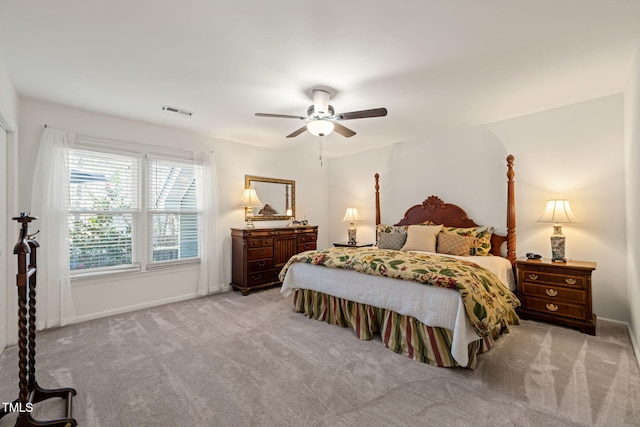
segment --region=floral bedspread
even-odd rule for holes
[[[470,261],[438,255],[373,248],[358,248],[338,247],[321,250],[306,251],[293,256],[281,270],[279,277],[282,282],[288,269],[293,263],[300,262],[333,268],[358,271],[367,274],[412,281],[422,284],[452,289],[461,294],[467,315],[474,329],[479,336],[485,336],[497,332],[511,324],[519,324],[519,319],[514,309],[521,304],[516,296],[490,271]]]

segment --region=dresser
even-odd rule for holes
[[[516,261],[518,292],[518,296],[522,305],[517,311],[521,318],[541,320],[579,329],[581,332],[595,335],[596,323],[596,316],[592,310],[592,273],[596,268],[596,263],[584,261],[568,261],[564,263],[555,263],[548,259],[536,260],[529,260],[525,258],[521,258]]]
[[[316,249],[317,233],[318,226],[297,226],[293,227],[257,228],[254,229],[238,228],[231,228],[232,248],[232,280],[230,284],[234,290],[241,290],[243,295],[248,295],[251,290],[263,288],[282,283],[278,279],[279,272],[291,256],[304,251]]]

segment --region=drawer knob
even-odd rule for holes
[[[554,297],[558,295],[558,291],[554,289],[549,288],[547,289],[546,290],[546,294],[551,297]]]
[[[536,280],[538,279],[538,275],[536,274],[529,274],[529,278],[532,280]]]
[[[552,304],[548,303],[550,304],[546,304],[546,308],[550,311],[554,312],[558,310],[558,306],[554,304]]]
[[[570,285],[574,285],[576,283],[576,279],[572,278],[567,278],[566,277],[565,282]]]

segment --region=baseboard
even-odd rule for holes
[[[640,367],[640,348],[637,343],[632,329],[629,323],[611,319],[599,317],[598,320],[603,320],[609,322],[618,324],[623,325],[627,328],[634,352],[639,369]]]
[[[161,300],[157,300],[143,303],[100,312],[93,313],[81,316],[77,316],[71,324],[79,323],[87,321],[110,316],[129,312],[152,307],[183,301],[200,297],[197,293],[193,293],[169,298]]]

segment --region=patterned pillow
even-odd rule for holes
[[[448,254],[462,256],[468,256],[470,253],[471,247],[475,239],[473,236],[463,236],[452,233],[446,233],[442,232],[438,234],[437,241],[437,253]]]
[[[472,246],[470,254],[477,256],[485,256],[490,255],[491,245],[491,236],[496,231],[495,227],[488,226],[478,227],[475,240]]]
[[[396,226],[383,224],[379,224],[376,228],[376,246],[380,246],[380,236],[383,234],[403,234],[406,240],[407,226]]]
[[[407,238],[405,243],[401,250],[404,251],[417,251],[436,252],[436,237],[442,228],[441,225],[434,226],[422,225],[409,225],[407,232]]]
[[[378,247],[381,249],[389,249],[400,250],[406,242],[407,235],[405,231],[405,233],[381,233],[379,236]]]
[[[490,240],[495,228],[487,226],[481,227],[472,227],[468,228],[450,227],[443,227],[442,233],[453,234],[461,236],[474,236],[474,241],[469,251],[469,255],[476,256],[485,256],[490,254],[491,244]]]

